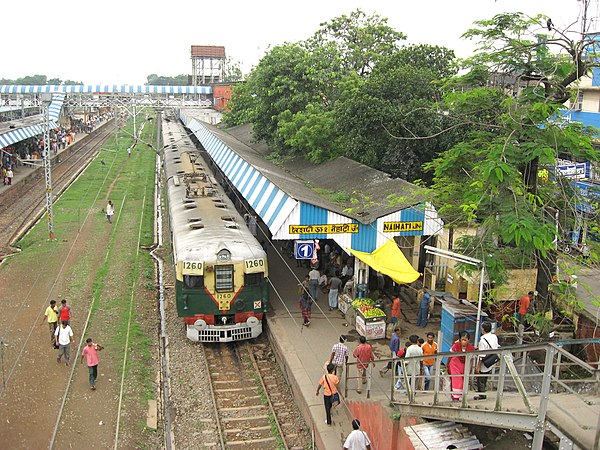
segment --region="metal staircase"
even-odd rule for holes
[[[541,449],[546,431],[550,431],[559,439],[561,449],[600,450],[600,372],[597,362],[591,366],[565,349],[589,345],[600,345],[600,339],[584,339],[522,346],[504,347],[500,349],[462,353],[466,358],[465,375],[450,375],[446,373],[444,362],[457,353],[440,353],[435,356],[435,369],[430,383],[431,391],[422,390],[424,375],[406,376],[408,366],[430,357],[419,357],[396,360],[402,367],[403,391],[394,390],[394,385],[398,379],[395,373],[392,381],[391,404],[403,415],[483,425],[530,432],[534,435],[532,449]],[[492,353],[500,354],[500,360],[490,374],[475,374],[473,369],[476,365],[478,357]],[[481,394],[474,391],[475,378],[481,376],[488,377],[486,399],[477,399]],[[451,400],[451,377],[464,377],[462,393],[454,392],[455,401]]]

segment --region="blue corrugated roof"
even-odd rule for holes
[[[152,94],[156,93],[165,94],[212,94],[212,86],[169,86],[147,85],[0,85],[0,93],[5,94],[29,94],[52,93],[56,92],[65,93],[143,93]]]

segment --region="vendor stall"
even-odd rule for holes
[[[381,339],[385,338],[386,326],[386,316],[383,310],[376,306],[372,300],[368,298],[357,298],[352,303],[352,307],[356,312],[355,327],[359,335],[363,336],[368,340]]]

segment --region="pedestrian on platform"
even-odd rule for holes
[[[106,207],[106,215],[108,222],[112,224],[112,220],[114,213],[114,205],[112,201],[110,199]]]
[[[12,179],[14,176],[14,175],[13,171],[11,167],[9,167],[6,172],[6,174],[7,184],[10,185],[12,184]]]
[[[314,266],[310,271],[308,275],[309,277],[310,294],[312,297],[313,301],[317,301],[317,296],[318,286],[320,275],[320,273]]]
[[[394,329],[390,339],[389,347],[391,354],[392,361],[389,361],[385,368],[380,369],[380,375],[382,376],[387,373],[390,369],[394,368],[396,363],[396,359],[398,358],[398,354],[400,345],[400,335],[399,337],[400,330],[397,325]]]
[[[343,289],[343,293],[351,298],[355,297],[354,293],[355,291],[355,278],[353,275],[345,284]]]
[[[338,298],[339,290],[342,285],[342,282],[337,273],[332,277],[331,277],[328,284],[329,290],[328,296],[329,310],[337,309],[338,305]]]
[[[70,345],[72,341],[73,333],[71,327],[65,322],[67,321],[62,321],[60,326],[56,330],[55,335],[56,343],[59,347],[59,352],[57,358],[57,362],[60,363],[63,354],[65,358],[66,365],[69,366],[70,358]]]
[[[400,319],[401,311],[401,305],[400,300],[398,295],[396,294],[393,299],[392,301],[391,312],[391,321],[392,325],[394,325],[398,323]]]
[[[62,321],[66,322],[67,325],[70,325],[70,321],[72,318],[72,311],[71,306],[67,304],[67,300],[66,299],[62,299],[61,301],[61,305],[58,309],[58,320],[62,322]]]
[[[346,339],[343,335],[341,335],[338,342],[332,348],[332,352],[329,359],[328,364],[333,364],[335,367],[335,373],[341,381],[344,369],[344,368],[347,363],[349,355],[349,348],[345,345]]]
[[[360,421],[357,419],[353,419],[352,422],[353,431],[350,433],[344,443],[343,448],[345,450],[371,450],[371,442],[366,432],[360,430]]]
[[[465,355],[450,357],[448,363],[448,369],[451,379],[451,384],[452,390],[451,399],[454,401],[458,401],[462,399],[462,394],[464,382],[466,359]],[[466,331],[461,331],[459,335],[459,340],[455,341],[450,350],[450,352],[459,353],[471,352],[477,350],[470,342],[470,333]]]
[[[493,354],[488,355],[482,356],[478,359],[475,372],[481,376],[476,377],[477,390],[480,394],[474,398],[478,400],[487,398],[486,392],[487,390],[487,383],[489,375],[493,373],[494,368],[494,364],[492,364],[488,367],[484,362],[487,356],[492,356]],[[481,350],[492,350],[500,348],[496,334],[491,331],[492,327],[491,323],[486,321],[482,325],[482,329],[483,333],[480,339],[478,349]]]
[[[325,272],[326,271],[324,271],[319,278],[318,283],[318,285],[322,293],[327,294],[329,293],[328,282],[328,278]]]
[[[299,289],[299,307],[301,310],[303,321],[303,325],[308,327],[310,325],[311,315],[311,310],[313,301],[309,291],[310,287],[309,281],[309,277],[310,276],[306,275],[304,281],[300,284]]]
[[[51,300],[49,305],[46,309],[44,315],[45,319],[42,319],[42,325],[46,321],[49,327],[51,342],[51,346],[55,346],[55,333],[58,326],[58,310],[56,306],[56,300]]]
[[[421,360],[415,360],[407,360],[406,369],[408,379],[408,383],[413,390],[418,388],[417,378],[421,372]],[[409,340],[411,345],[406,349],[405,357],[408,358],[423,356],[423,352],[418,342],[419,338],[417,335],[410,335]]]
[[[331,413],[331,409],[333,405],[333,399],[335,394],[337,394],[337,386],[339,382],[339,378],[335,374],[335,368],[334,364],[328,364],[327,369],[327,373],[322,376],[317,387],[316,394],[318,397],[320,390],[321,386],[323,386],[324,392],[324,403],[326,415],[326,425],[332,425]],[[338,396],[339,399],[339,393]]]
[[[98,362],[99,364],[98,352],[105,348],[99,344],[93,342],[91,338],[86,338],[86,345],[82,351],[81,360],[81,364],[86,357],[89,373],[89,381],[91,390],[95,390],[96,381],[98,372]]]
[[[524,318],[526,314],[527,314],[530,307],[531,301],[533,300],[534,296],[534,292],[530,291],[527,295],[523,296],[519,301],[519,323],[522,324],[524,323]]]
[[[428,316],[430,308],[431,298],[430,294],[424,289],[422,292],[417,322],[417,326],[423,328],[427,327]]]
[[[358,373],[357,382],[357,393],[362,393],[361,385],[367,383],[367,369],[372,362],[374,367],[374,359],[375,359],[373,351],[372,346],[366,342],[366,338],[364,336],[360,336],[360,343],[356,349],[354,350],[353,355],[358,361],[357,368]]]
[[[433,358],[423,359],[424,386],[424,390],[429,390],[431,381],[434,371],[435,359]],[[428,332],[426,336],[427,338],[426,342],[421,346],[424,356],[432,356],[438,353],[438,344],[434,340],[435,336],[433,332]]]
[[[399,360],[397,363],[397,375],[398,377],[395,386],[395,390],[400,390],[404,389],[403,384],[403,372],[402,365]],[[404,347],[398,351],[397,356],[398,356],[398,360],[402,359],[406,356],[406,352],[411,343],[410,341],[406,341]]]

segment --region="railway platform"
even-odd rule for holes
[[[38,170],[43,170],[43,159],[37,159],[33,160],[27,160],[20,163],[17,167],[13,168],[13,176],[11,185],[4,185],[4,183],[0,183],[0,196],[4,195],[6,192],[10,191],[13,186],[21,182],[25,181],[30,177],[36,175]],[[56,154],[51,156],[52,162],[57,156],[59,159],[61,154],[72,149],[76,143],[90,135],[84,132],[82,133],[76,133],[73,142],[65,147],[57,150]],[[96,126],[95,131],[109,122],[110,121],[103,120]]]
[[[332,346],[339,341],[340,335],[345,335],[350,353],[349,362],[355,362],[352,353],[359,343],[359,335],[352,323],[348,323],[340,310],[329,311],[326,294],[320,292],[312,310],[312,319],[309,327],[304,327],[297,303],[297,284],[309,272],[308,268],[297,268],[295,260],[279,254],[271,245],[268,249],[270,277],[272,281],[271,300],[272,310],[267,319],[270,338],[283,365],[285,375],[290,383],[296,399],[306,420],[310,417],[309,427],[314,430],[316,447],[324,450],[341,448],[347,435],[352,431],[351,422],[355,417],[361,420],[363,430],[367,432],[374,444],[378,444],[377,438],[369,429],[367,416],[373,413],[389,416],[387,409],[390,403],[391,371],[383,377],[378,373],[385,363],[379,363],[372,371],[371,388],[368,399],[365,387],[360,394],[356,391],[356,378],[348,379],[348,395],[344,398],[345,387],[341,379],[339,390],[342,396],[342,403],[333,409],[331,427],[325,423],[325,413],[322,394],[316,397],[316,387],[320,378],[324,373],[324,366],[330,357]],[[401,322],[401,337],[404,341],[411,334],[417,334],[423,338],[428,331],[438,332],[439,323],[432,322],[427,328],[416,328],[416,305],[403,305],[403,312],[409,320]],[[371,341],[376,358],[389,358],[389,340],[383,339]],[[350,366],[348,377],[356,377],[356,366]],[[383,441],[374,447],[383,449]]]

